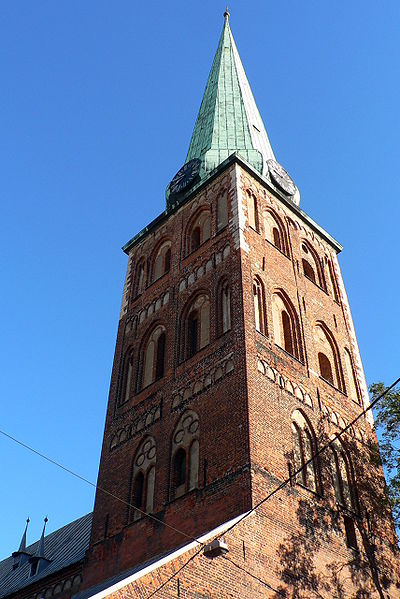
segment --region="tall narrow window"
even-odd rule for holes
[[[119,396],[119,403],[123,403],[129,400],[132,389],[133,375],[133,354],[130,348],[125,354],[123,365],[122,377],[121,384],[118,396]]]
[[[257,201],[254,195],[248,192],[247,198],[248,214],[248,218],[249,226],[258,232],[259,231],[258,212]]]
[[[272,310],[274,338],[275,343],[297,359],[301,361],[303,360],[300,332],[300,327],[297,314],[292,304],[282,289],[272,295]]]
[[[296,481],[313,491],[317,491],[317,464],[315,459],[312,459],[316,449],[315,435],[311,427],[303,415],[299,410],[295,410],[292,416],[293,450],[294,454],[294,461],[295,471],[299,471],[296,477]]]
[[[323,378],[331,384],[334,385],[335,383],[331,364],[327,356],[324,353],[320,352],[318,354],[319,368],[321,377]]]
[[[319,259],[317,254],[313,248],[307,243],[302,243],[301,247],[302,253],[302,259],[303,271],[306,278],[307,278],[324,289],[326,288],[324,280],[323,269],[323,265]]]
[[[165,329],[161,324],[153,330],[143,348],[141,359],[142,365],[141,388],[144,388],[160,378],[164,375],[165,357],[165,350],[166,338]]]
[[[185,345],[184,357],[189,358],[209,344],[210,340],[210,301],[207,295],[204,294],[197,297],[188,310],[186,318],[184,322],[184,333],[185,337],[184,341]]]
[[[173,497],[179,497],[185,493],[198,486],[199,458],[199,422],[198,415],[194,412],[189,410],[182,415],[173,434],[171,465],[171,493]]]
[[[320,322],[314,327],[314,337],[317,354],[318,366],[321,377],[340,390],[344,392],[344,384],[343,373],[338,348],[332,332],[328,329],[324,323]]]
[[[356,506],[353,488],[351,482],[351,476],[350,472],[349,459],[340,441],[336,440],[331,448],[332,456],[332,475],[336,499],[339,505],[351,511],[356,512]]]
[[[218,329],[220,334],[224,334],[231,329],[231,292],[228,284],[225,280],[219,287],[218,292],[218,310],[217,310],[219,322],[218,323]]]
[[[330,290],[332,296],[336,302],[339,302],[339,297],[337,285],[334,270],[332,265],[332,261],[327,257],[325,257],[326,262],[327,266],[327,272]]]
[[[128,522],[138,519],[143,516],[144,512],[149,513],[153,512],[156,454],[156,445],[153,437],[146,437],[140,445],[136,453],[132,464],[131,487],[128,502],[128,511],[127,518]]]
[[[196,250],[211,237],[211,214],[208,208],[200,211],[189,223],[186,234],[187,241],[186,242],[186,252],[188,254]]]
[[[287,247],[287,242],[285,229],[284,225],[281,221],[278,216],[267,210],[264,214],[264,231],[265,239],[268,241],[282,252],[287,255],[288,254]]]
[[[171,257],[171,241],[166,241],[161,244],[156,253],[153,259],[152,270],[152,281],[156,281],[164,275],[168,273],[170,269]]]
[[[218,197],[217,204],[217,229],[220,230],[225,227],[228,223],[228,204],[227,191]]]
[[[145,266],[144,260],[141,260],[137,265],[135,274],[134,285],[134,294],[133,292],[134,298],[138,296],[142,293],[144,288]]]
[[[262,333],[266,334],[265,306],[264,293],[262,282],[257,278],[253,282],[253,291],[254,313],[255,325],[256,329]]]

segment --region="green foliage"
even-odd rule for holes
[[[385,469],[388,488],[388,492],[396,527],[400,528],[400,389],[395,389],[388,392],[376,405],[375,410],[377,433],[378,433],[381,458]],[[372,400],[376,398],[385,391],[384,383],[380,382],[371,385],[369,389],[372,396]]]

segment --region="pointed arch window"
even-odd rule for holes
[[[164,326],[158,325],[151,333],[146,342],[141,353],[142,372],[141,381],[141,388],[144,388],[164,376],[165,360],[166,332]]]
[[[341,391],[345,391],[343,373],[338,348],[335,340],[331,332],[324,323],[318,323],[314,329],[314,339],[316,344],[317,352],[318,365],[320,376],[326,381]]]
[[[338,504],[350,511],[355,512],[357,511],[356,507],[355,492],[354,486],[352,482],[352,478],[350,460],[348,455],[339,439],[336,439],[331,447],[332,461],[332,466],[331,470],[335,495]]]
[[[166,241],[161,244],[156,253],[153,260],[152,271],[152,280],[153,282],[157,280],[169,272],[171,263],[171,241]]]
[[[258,210],[257,199],[252,193],[248,192],[247,195],[248,219],[249,226],[255,230],[255,231],[259,232],[259,225]]]
[[[194,412],[189,410],[182,415],[175,429],[172,440],[171,471],[171,495],[176,498],[197,487],[198,486],[199,464],[199,420],[198,415]]]
[[[121,382],[118,395],[118,401],[120,404],[124,403],[129,400],[132,391],[133,381],[133,353],[131,347],[126,352],[123,361],[122,373]]]
[[[295,471],[301,470],[296,476],[296,482],[317,493],[318,487],[317,464],[316,459],[312,459],[317,447],[314,433],[311,426],[307,421],[304,416],[299,410],[295,410],[292,416],[292,433],[293,441],[294,463]]]
[[[210,300],[207,294],[202,294],[195,299],[190,306],[183,324],[184,332],[184,358],[189,358],[208,345],[210,341]]]
[[[155,467],[156,463],[156,444],[153,437],[146,437],[140,445],[135,455],[132,466],[130,494],[128,500],[128,523],[143,517],[143,513],[151,513],[154,508]]]
[[[253,299],[254,309],[255,329],[264,334],[267,332],[266,328],[265,305],[265,297],[264,288],[262,283],[260,279],[256,277],[253,282]]]
[[[326,268],[327,273],[327,277],[329,284],[330,292],[334,300],[338,303],[339,303],[339,296],[337,284],[332,262],[327,256],[325,256]]]
[[[284,293],[281,291],[273,294],[272,299],[272,309],[274,337],[275,343],[297,359],[303,362],[303,356],[301,342],[299,321],[296,311],[291,303]]]
[[[134,282],[133,295],[134,298],[138,296],[142,293],[144,289],[145,279],[145,262],[142,258],[138,263],[136,267]]]
[[[317,285],[325,290],[325,286],[324,279],[322,263],[320,261],[314,249],[311,248],[308,244],[303,242],[301,246],[302,256],[302,261],[303,271],[306,278],[307,278]]]
[[[218,329],[220,334],[224,334],[231,329],[231,292],[230,287],[227,281],[223,281],[219,286],[218,291]]]
[[[188,227],[186,235],[187,240],[186,249],[187,255],[195,251],[210,238],[211,232],[211,214],[209,209],[202,209],[191,221]]]
[[[264,231],[265,239],[268,241],[286,255],[288,255],[286,236],[285,229],[283,224],[278,217],[271,212],[267,210],[264,214]]]

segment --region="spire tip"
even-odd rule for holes
[[[226,9],[224,13],[224,16],[226,20],[229,20],[230,15],[229,10],[227,5],[226,8]]]

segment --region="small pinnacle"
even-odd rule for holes
[[[227,5],[225,12],[224,11],[224,15],[225,19],[229,20],[230,15],[229,10]]]

